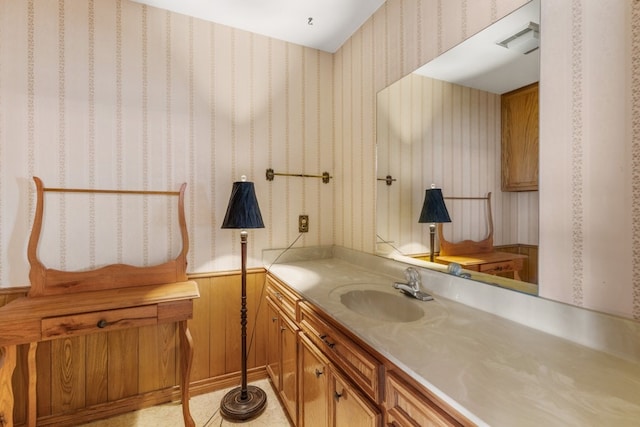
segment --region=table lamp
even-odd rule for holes
[[[444,200],[441,190],[432,185],[432,187],[426,191],[423,205],[418,223],[429,223],[430,235],[430,261],[433,262],[434,260],[435,235],[436,223],[442,223],[451,222]]]

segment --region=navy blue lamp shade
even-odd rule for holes
[[[238,229],[264,228],[264,225],[256,196],[253,182],[242,181],[238,181],[233,183],[231,195],[224,220],[221,228]]]
[[[426,190],[425,197],[421,213],[419,219],[418,223],[446,223],[451,222],[444,200],[441,189],[437,188],[431,188]]]

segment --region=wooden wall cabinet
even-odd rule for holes
[[[293,422],[297,424],[298,388],[297,372],[298,366],[298,350],[297,337],[299,329],[295,321],[295,311],[297,296],[269,278],[267,284],[267,298],[269,322],[267,352],[267,370],[290,418]]]
[[[538,189],[539,141],[539,115],[538,82],[501,95],[501,120],[502,132],[501,143],[502,177],[502,191],[534,191]]]

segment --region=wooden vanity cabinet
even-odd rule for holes
[[[501,95],[501,125],[502,129],[501,144],[502,182],[502,191],[534,191],[538,189],[539,141],[539,108],[538,83],[534,83]]]
[[[303,301],[299,303],[299,321],[301,329],[300,340],[304,359],[300,362],[304,373],[301,379],[300,394],[301,418],[308,423],[303,426],[315,426],[326,425],[331,427],[350,426],[374,427],[381,425],[382,413],[380,407],[382,392],[381,386],[382,370],[382,363],[335,327],[308,303]],[[329,423],[320,425],[307,411],[314,413],[321,408],[326,409]],[[316,395],[307,395],[309,389],[313,390],[320,387],[326,395],[324,405],[316,401]],[[328,383],[320,385],[312,376],[312,371],[315,375],[321,366],[325,373],[319,376]]]
[[[382,380],[383,366],[379,360],[348,337],[325,319],[307,302],[300,302],[300,326],[303,331],[328,359],[340,368],[352,382],[356,384],[365,395],[375,403],[382,403]]]
[[[302,299],[269,275],[266,289],[270,315],[268,372],[296,427],[378,427],[384,424],[390,426],[445,426],[449,427],[474,425],[369,346],[311,303]],[[285,328],[298,329],[297,338],[297,419],[292,414],[295,400],[291,397],[292,389],[286,390],[286,376],[295,374],[285,372],[290,365],[281,362],[295,353],[293,349],[286,350],[287,344],[281,341],[289,332],[280,332],[283,318]],[[291,352],[289,356],[282,355],[287,351]],[[286,313],[296,313],[291,318]],[[288,324],[296,319],[295,325]]]
[[[330,403],[330,412],[331,420],[330,427],[339,427],[343,426],[356,427],[376,427],[381,425],[382,415],[381,410],[362,395],[356,386],[340,374],[336,369],[330,370],[330,387],[329,391],[331,396]]]
[[[339,369],[327,359],[323,352],[302,332],[299,336],[300,342],[300,365],[299,408],[300,414],[298,426],[315,427],[336,427],[345,426],[354,427],[375,427],[380,425],[382,417],[380,409],[363,394],[356,385],[341,374]]]
[[[297,378],[298,349],[297,338],[299,329],[295,321],[296,302],[299,298],[293,293],[268,277],[267,282],[267,299],[269,324],[268,328],[267,371],[291,420],[297,424],[298,389]]]
[[[300,359],[299,392],[300,390],[299,403],[299,420],[298,427],[305,426],[329,426],[329,405],[330,401],[329,386],[329,376],[330,362],[314,344],[304,334],[300,334],[300,351],[299,355]]]

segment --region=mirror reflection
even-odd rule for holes
[[[537,295],[538,203],[537,179],[538,161],[538,119],[537,86],[539,79],[539,0],[534,0],[377,94],[377,174],[377,250],[381,254],[407,260],[436,269],[460,274],[459,268],[473,279]],[[440,239],[435,235],[435,263],[428,262],[431,249],[429,224],[418,222],[427,190],[433,186],[442,190],[451,222],[441,225]]]

